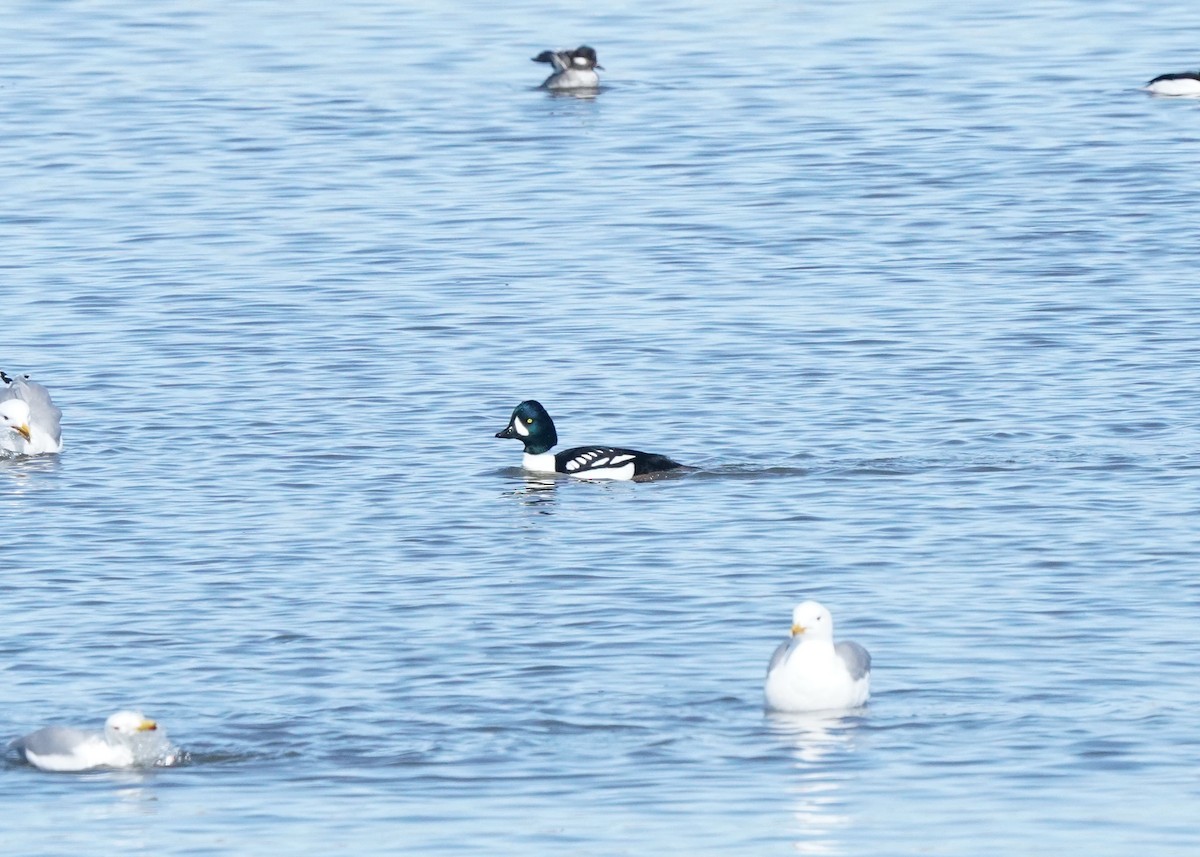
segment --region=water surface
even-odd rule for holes
[[[143,772],[49,775],[13,763],[0,768],[7,850],[25,855],[90,854],[622,854],[1195,854],[1199,802],[1196,710],[1200,304],[1194,243],[1198,102],[1148,98],[1136,88],[1156,74],[1196,67],[1185,7],[1109,2],[852,3],[812,10],[771,3],[614,4],[577,12],[351,1],[343,4],[23,4],[0,39],[3,370],[33,372],[64,409],[62,456],[0,462],[0,515],[5,524],[0,735],[15,736],[52,721],[98,726],[112,710],[141,705],[191,754],[186,766]],[[861,713],[803,718],[763,717],[760,682],[795,602],[816,597],[874,657],[873,700]],[[515,443],[493,439],[518,401],[534,396],[551,410],[564,444],[617,443],[671,455],[699,471],[647,485],[528,481]],[[528,57],[583,41],[596,46],[608,73],[596,98],[553,97],[535,88],[546,72]]]

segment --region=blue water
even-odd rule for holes
[[[41,379],[65,413],[62,456],[1,461],[0,737],[56,722],[98,726],[111,711],[139,705],[189,754],[187,765],[150,771],[52,775],[9,761],[0,767],[3,852],[24,855],[475,854],[1194,855],[1200,842],[1200,735],[1196,732],[1200,533],[1200,301],[1195,224],[1200,103],[1147,97],[1136,88],[1154,75],[1197,67],[1191,5],[1115,2],[844,3],[812,9],[768,2],[619,3],[566,12],[534,4],[96,2],[18,3],[0,35],[1,368]],[[761,712],[762,673],[799,600],[817,597],[874,657],[872,702],[854,715],[775,719]],[[492,438],[521,398],[541,399],[566,445],[612,442],[670,455],[699,470],[655,484],[538,483],[521,476],[519,444]],[[528,57],[587,41],[608,70],[596,98],[554,97],[535,88],[547,71]]]

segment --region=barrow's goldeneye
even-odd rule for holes
[[[524,443],[523,467],[527,470],[540,473],[560,473],[586,479],[602,479],[625,480],[644,478],[656,473],[677,469],[684,466],[664,456],[629,449],[601,446],[582,446],[552,454],[549,450],[559,442],[554,424],[547,410],[538,401],[528,400],[521,403],[514,409],[507,427],[495,434],[499,438],[516,438]]]

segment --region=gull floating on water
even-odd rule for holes
[[[31,455],[60,452],[62,448],[61,433],[61,410],[53,404],[49,393],[43,385],[30,380],[28,375],[11,377],[0,371],[0,379],[8,386],[0,392],[0,449],[16,454]]]
[[[870,656],[866,649],[854,642],[845,641],[835,644],[833,640],[833,621],[830,611],[819,603],[811,600],[795,606],[793,613],[792,636],[779,645],[771,658],[765,684],[765,703],[770,711],[797,712],[853,708],[863,705],[869,697]]]
[[[59,726],[46,727],[15,740],[12,745],[23,760],[43,771],[74,772],[98,768],[125,768],[171,764],[175,761],[176,752],[156,723],[139,712],[121,711],[108,717],[103,731],[85,730]]]

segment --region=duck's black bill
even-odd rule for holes
[[[516,436],[511,425],[502,430],[496,433],[495,436],[497,438],[512,438]]]

